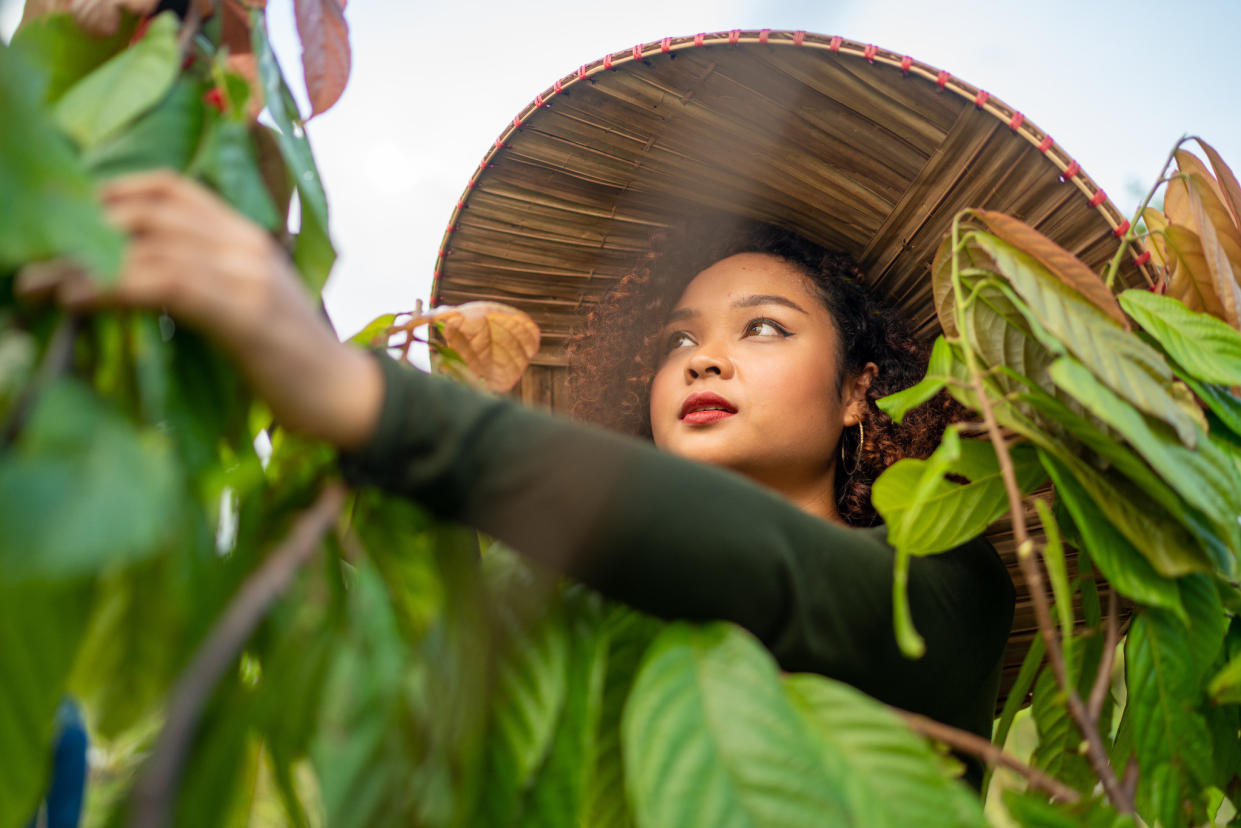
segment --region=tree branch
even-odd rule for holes
[[[160,828],[171,823],[172,806],[181,771],[202,709],[216,685],[274,602],[287,587],[298,569],[313,556],[322,537],[335,522],[345,497],[344,485],[333,483],[325,487],[311,507],[298,516],[288,536],[245,581],[177,681],[168,704],[166,723],[135,787],[131,826],[135,828]]]
[[[10,408],[8,416],[0,430],[0,449],[9,446],[21,430],[38,394],[54,379],[67,371],[72,362],[75,342],[81,323],[81,316],[65,311],[57,322],[34,376],[28,382]]]
[[[1014,771],[1027,780],[1031,786],[1065,802],[1077,802],[1080,797],[1079,792],[1065,785],[1056,779],[1008,754],[991,742],[973,733],[952,727],[924,716],[892,707],[911,729],[922,735],[939,741],[953,748],[979,757],[990,765],[1004,767]]]
[[[1099,721],[1110,683],[1114,654],[1118,639],[1118,609],[1117,594],[1115,588],[1109,588],[1105,646],[1088,704],[1088,715],[1095,724]]]

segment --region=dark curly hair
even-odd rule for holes
[[[838,334],[838,390],[873,361],[879,370],[867,393],[867,406],[862,421],[865,442],[859,447],[857,429],[847,429],[842,439],[843,455],[857,460],[849,473],[836,474],[835,499],[840,517],[851,526],[871,526],[879,520],[869,498],[873,482],[884,469],[902,457],[927,457],[937,446],[945,427],[965,412],[943,392],[910,413],[897,425],[873,401],[912,385],[924,376],[928,355],[926,346],[916,341],[903,317],[875,300],[861,285],[859,268],[847,254],[826,250],[788,231],[740,218],[699,219],[652,239],[652,252],[615,286],[589,314],[584,328],[569,341],[571,413],[577,418],[650,440],[649,397],[651,382],[661,359],[657,341],[666,317],[691,279],[713,263],[738,253],[761,253],[777,257],[802,269],[833,318]]]

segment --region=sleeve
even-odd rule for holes
[[[376,432],[366,446],[342,460],[349,481],[372,484],[418,501],[438,516],[477,527],[540,563],[555,568],[611,597],[663,618],[734,621],[764,641],[784,670],[816,672],[844,680],[883,700],[989,734],[991,710],[975,728],[977,689],[989,683],[992,705],[1000,660],[1011,622],[1014,589],[1002,564],[986,540],[976,540],[949,552],[912,561],[909,583],[913,620],[928,644],[925,657],[913,661],[900,656],[892,630],[891,596],[893,553],[882,529],[855,529],[833,524],[801,511],[786,499],[734,473],[660,452],[648,443],[533,410],[402,366],[382,357],[387,393]]]

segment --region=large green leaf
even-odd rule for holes
[[[1132,719],[1132,744],[1141,770],[1146,773],[1169,762],[1187,768],[1195,781],[1207,785],[1212,778],[1211,741],[1204,719],[1197,711],[1207,673],[1224,638],[1224,618],[1213,583],[1204,576],[1192,576],[1179,582],[1190,621],[1188,626],[1170,612],[1152,609],[1136,614],[1125,644],[1125,668],[1128,697],[1124,716]]]
[[[1213,315],[1193,311],[1174,298],[1158,295],[1145,290],[1129,290],[1119,295],[1121,305],[1162,347],[1179,365],[1200,381],[1231,386],[1241,385],[1241,333]]]
[[[609,641],[598,596],[588,595],[581,588],[573,587],[566,596],[566,622],[569,628],[569,641],[565,701],[548,754],[526,793],[520,811],[522,824],[538,828],[559,826],[574,828],[582,824],[585,813],[591,764],[586,759],[594,754],[603,699]]]
[[[970,238],[987,252],[1024,301],[1032,320],[1056,340],[1044,343],[1055,353],[1072,353],[1113,391],[1133,405],[1172,426],[1186,446],[1193,447],[1195,438],[1195,419],[1171,393],[1172,373],[1160,354],[1132,335],[1096,306],[1049,273],[1037,260],[1020,250],[985,233],[973,233]]]
[[[803,721],[787,700],[772,658],[755,639],[734,626],[720,623],[703,626],[672,624],[664,630],[649,649],[626,706],[623,724],[623,747],[627,786],[637,822],[641,826],[713,826],[811,826],[850,824],[842,781],[828,770]]]
[[[64,256],[72,258],[104,278],[114,277],[119,270],[124,244],[122,235],[105,222],[90,181],[70,145],[49,119],[40,102],[40,73],[25,63],[14,50],[0,46],[0,166],[0,273],[11,271],[30,262]]]
[[[14,34],[10,43],[13,49],[19,51],[28,62],[48,79],[43,100],[54,103],[67,90],[97,67],[126,47],[133,34],[137,22],[137,18],[129,18],[112,36],[100,37],[89,34],[68,14],[52,14],[27,18]]]
[[[869,828],[914,826],[962,828],[986,825],[976,793],[944,775],[939,758],[925,741],[913,733],[893,712],[866,695],[846,685],[815,675],[802,674],[784,677],[785,692],[806,725],[820,751],[823,767],[843,779],[852,823]]]
[[[591,767],[587,795],[587,809],[584,824],[597,828],[627,828],[634,824],[627,797],[621,745],[621,727],[624,708],[642,659],[661,626],[660,622],[622,605],[613,606],[608,618],[609,645],[597,737],[589,760]]]
[[[1072,804],[1062,803],[1050,803],[1039,793],[1021,793],[1015,790],[1004,792],[1004,802],[1010,818],[1023,828],[1133,828],[1137,824],[1132,816],[1119,814],[1102,798]]]
[[[507,614],[501,617],[503,633],[496,643],[500,653],[491,708],[482,790],[476,822],[500,825],[518,816],[523,793],[532,782],[536,771],[547,760],[567,699],[570,646],[569,632],[562,615],[554,604],[552,609],[535,617],[533,624]]]
[[[180,57],[177,41],[178,19],[174,13],[166,12],[154,18],[141,40],[111,58],[71,87],[56,103],[54,113],[57,122],[83,148],[91,147],[115,133],[156,104],[172,86],[178,72]]]
[[[1187,617],[1175,583],[1159,575],[1154,568],[1126,537],[1118,531],[1100,509],[1100,503],[1083,485],[1078,476],[1087,473],[1084,468],[1069,470],[1057,459],[1040,450],[1040,456],[1054,484],[1058,497],[1066,506],[1092,560],[1120,593],[1138,602],[1170,610],[1182,617]]]
[[[51,763],[55,716],[86,626],[91,607],[92,585],[82,582],[12,586],[0,578],[0,689],[0,754],[4,755],[5,772],[0,775],[0,828],[19,828],[32,816],[43,793]]]
[[[1031,708],[1039,739],[1030,761],[1035,766],[1082,792],[1090,792],[1098,781],[1087,758],[1079,749],[1083,739],[1082,732],[1068,710],[1067,697],[1051,669],[1045,669],[1040,675],[1035,687]],[[1100,663],[1105,641],[1099,634],[1090,634],[1072,641],[1072,647],[1064,647],[1067,672],[1081,697],[1088,698]],[[1100,718],[1102,723],[1111,723],[1111,704],[1107,703]],[[1106,727],[1102,727],[1101,737],[1106,738]]]
[[[1198,438],[1196,451],[1187,450],[1162,423],[1151,424],[1136,410],[1128,405],[1095,379],[1093,375],[1072,358],[1062,357],[1053,364],[1051,374],[1057,385],[1078,398],[1093,415],[1119,432],[1129,443],[1181,497],[1209,517],[1221,530],[1221,535],[1234,554],[1215,562],[1227,574],[1234,568],[1233,556],[1241,552],[1241,530],[1235,519],[1241,512],[1241,481],[1228,459],[1203,435]],[[1211,561],[1201,550],[1185,549],[1185,560],[1151,560],[1162,573],[1173,577],[1208,567]]]
[[[877,406],[891,417],[895,422],[900,423],[908,412],[928,401],[943,389],[954,378],[949,374],[950,364],[953,358],[951,347],[945,338],[941,334],[934,342],[924,378],[913,386],[882,398],[876,401]]]
[[[161,551],[176,534],[182,507],[182,485],[166,437],[154,431],[138,431],[85,388],[71,380],[61,380],[45,389],[13,449],[0,459],[0,570],[9,581],[88,574],[112,565],[149,557]],[[124,485],[118,485],[118,474],[125,474]]]
[[[195,168],[214,189],[239,212],[270,231],[279,231],[277,211],[267,190],[258,165],[258,156],[246,124],[229,119],[218,118],[209,130],[199,155],[196,159]]]

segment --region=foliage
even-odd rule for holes
[[[157,314],[110,312],[84,319],[14,300],[13,279],[22,266],[64,256],[86,265],[101,279],[115,278],[124,247],[92,196],[97,181],[134,170],[168,166],[199,179],[284,242],[310,293],[320,290],[333,262],[325,199],[305,130],[267,41],[261,3],[244,15],[232,0],[191,39],[169,15],[102,39],[86,38],[66,16],[32,20],[0,54],[0,342],[0,754],[12,770],[0,777],[0,828],[25,824],[45,789],[56,707],[66,693],[79,698],[105,761],[92,782],[93,823],[147,822],[154,794],[172,796],[164,819],[187,824],[400,825],[982,825],[980,802],[944,769],[951,764],[894,710],[823,676],[783,675],[757,641],[730,624],[661,623],[534,569],[471,530],[437,524],[417,507],[370,492],[352,492],[340,514],[319,493],[336,475],[333,453],[276,429],[227,361],[201,338]],[[1219,182],[1193,167],[1155,242],[1172,295],[1198,296],[1198,306],[1138,291],[1113,296],[1071,256],[1009,218],[978,212],[960,221],[936,264],[936,295],[944,330],[924,383],[883,403],[895,417],[945,387],[969,407],[989,407],[1008,441],[1003,451],[953,429],[931,459],[896,464],[874,490],[898,549],[898,633],[909,652],[919,644],[901,589],[900,561],[943,550],[978,532],[1049,477],[1056,482],[1057,509],[1039,508],[1049,539],[1041,551],[1053,587],[1070,685],[1087,694],[1098,665],[1113,665],[1091,581],[1068,579],[1060,539],[1073,543],[1136,608],[1123,648],[1127,698],[1106,702],[1093,725],[1115,765],[1137,762],[1136,804],[1146,821],[1185,825],[1238,798],[1241,629],[1236,619],[1241,440],[1234,302],[1218,290],[1232,237],[1215,222],[1237,218],[1238,188],[1208,148]],[[496,389],[511,386],[539,343],[525,318],[494,307],[382,316],[357,339],[407,349],[417,327],[430,324],[441,359]],[[1025,673],[1042,739],[1033,762],[1086,795],[1071,805],[1031,790],[1007,794],[1009,816],[1023,824],[1131,824],[1095,791],[1063,685],[1050,672],[1036,677],[1037,653]],[[321,0],[297,4],[316,113],[338,96],[349,65],[342,2]],[[224,622],[273,566],[286,566],[293,579],[237,638],[221,638]],[[187,722],[193,739],[180,747],[165,738]],[[300,228],[286,231],[291,200],[300,203]],[[1090,629],[1074,626],[1078,590]],[[261,432],[271,437],[270,455],[253,448]],[[204,657],[219,657],[222,670],[203,673]],[[262,100],[272,127],[252,120]],[[304,532],[308,516],[328,531]]]

